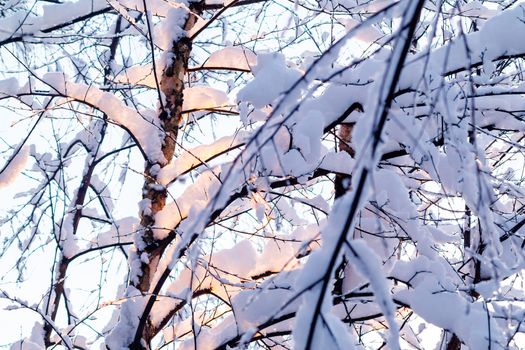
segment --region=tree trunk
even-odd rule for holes
[[[135,259],[140,259],[140,275],[132,277],[131,284],[145,296],[150,292],[152,279],[157,269],[158,263],[165,249],[165,245],[160,245],[154,234],[155,224],[155,215],[165,207],[167,196],[167,189],[159,185],[156,176],[158,170],[167,164],[154,163],[148,162],[144,172],[143,198],[149,205],[149,210],[141,212],[141,228],[140,235],[135,243],[136,249]],[[164,68],[160,82],[160,88],[166,101],[160,101],[162,106],[159,115],[165,135],[163,141],[162,152],[167,162],[172,161],[175,152],[179,126],[182,119],[182,111],[184,87],[184,77],[187,72],[189,59],[191,54],[192,42],[189,37],[183,37],[174,43],[171,50],[173,61]],[[142,334],[142,339],[137,339],[130,345],[130,349],[145,349],[144,343],[148,344],[155,335],[155,331],[149,321],[144,325],[140,324],[137,331]],[[188,31],[195,25],[197,17],[193,14],[201,14],[198,3],[191,6],[184,29]]]

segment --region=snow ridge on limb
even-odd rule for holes
[[[15,150],[12,155],[0,171],[0,189],[8,186],[13,183],[20,174],[24,168],[28,160],[29,154],[29,146],[22,146]]]
[[[49,33],[65,28],[75,23],[79,23],[95,16],[109,12],[113,8],[104,0],[80,0],[76,2],[68,2],[43,6],[43,16],[27,15],[22,11],[15,12],[11,16],[0,19],[0,47],[10,43],[24,41],[40,40],[40,36],[44,37]]]
[[[160,150],[162,143],[163,134],[160,125],[160,121],[153,111],[145,110],[138,112],[133,108],[127,106],[112,93],[105,92],[96,87],[78,83],[74,83],[67,81],[67,77],[61,73],[46,73],[41,80],[61,96],[67,97],[87,104],[92,107],[97,109],[105,114],[112,121],[129,131],[130,135],[137,140],[137,142],[149,162],[156,162],[165,163],[166,159]]]

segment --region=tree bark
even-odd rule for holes
[[[338,134],[339,143],[338,146],[339,150],[347,153],[354,158],[355,152],[350,145],[351,141],[351,135],[353,128],[354,123],[341,123]],[[350,185],[351,177],[350,175],[342,174],[336,174],[334,183],[335,197],[336,199],[345,194],[348,190]]]
[[[160,89],[165,97],[165,101],[159,115],[165,135],[163,141],[162,152],[167,162],[171,161],[174,155],[179,126],[182,118],[182,110],[184,86],[184,77],[187,72],[192,46],[191,38],[184,37],[173,43],[172,52],[174,57],[171,63],[164,69],[160,83]],[[167,195],[167,189],[158,185],[156,174],[160,168],[164,167],[166,164],[148,162],[144,172],[143,199],[149,202],[149,211],[141,212],[141,221],[142,231],[141,238],[143,242],[137,242],[137,254],[140,258],[145,253],[148,259],[141,259],[148,262],[141,262],[141,269],[142,275],[138,276],[137,281],[131,284],[144,293],[148,292],[152,278],[163,250],[154,237],[155,215],[165,207]],[[184,30],[192,29],[196,21],[196,16],[190,12]],[[193,13],[200,13],[197,6],[190,7]]]
[[[341,123],[338,133],[338,150],[341,152],[346,152],[352,157],[354,157],[355,153],[354,149],[350,146],[353,127],[354,123]],[[334,186],[334,199],[338,199],[342,196],[349,190],[351,181],[351,175],[338,173],[335,175]],[[343,285],[347,263],[347,259],[344,255],[342,261],[336,270],[333,291],[333,295],[339,296],[344,294]]]
[[[156,175],[159,169],[163,167],[173,159],[176,147],[178,131],[182,118],[182,111],[184,87],[184,77],[188,70],[188,63],[192,48],[192,40],[188,37],[183,37],[174,43],[171,50],[173,57],[172,62],[166,66],[161,75],[160,88],[164,97],[159,114],[164,133],[162,152],[167,163],[154,163],[148,161],[144,172],[143,199],[149,204],[149,208],[141,213],[141,231],[135,242],[136,252],[135,259],[140,259],[140,275],[129,282],[144,295],[150,293],[152,279],[157,269],[159,261],[166,246],[155,238],[154,231],[156,223],[154,216],[166,206],[167,188],[159,185]],[[156,334],[156,328],[151,325],[148,314],[145,321],[141,318],[134,341],[130,345],[130,349],[146,349],[151,340]],[[197,15],[201,13],[200,4],[196,3],[191,6],[184,28],[187,32],[196,24]]]

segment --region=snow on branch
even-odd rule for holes
[[[58,73],[48,73],[42,77],[42,81],[62,96],[83,102],[107,115],[110,120],[123,127],[130,132],[130,136],[137,140],[138,144],[144,152],[148,161],[155,162],[165,163],[164,157],[161,151],[161,146],[164,135],[160,126],[160,122],[154,111],[148,110],[144,110],[138,111],[126,105],[113,94],[103,91],[96,87],[78,83],[69,82],[64,74]]]
[[[60,2],[51,0],[31,4],[10,0],[0,11],[0,106],[10,129],[0,129],[0,188],[9,184],[23,171],[23,189],[2,204],[0,258],[2,303],[7,304],[7,318],[29,309],[36,318],[33,331],[18,337],[7,325],[4,333],[15,346],[127,349],[204,349],[261,348],[334,349],[374,348],[520,349],[524,339],[525,184],[525,84],[523,74],[525,6],[517,1],[322,1],[318,2],[125,0]]]
[[[0,171],[0,189],[8,186],[13,183],[20,174],[24,168],[28,160],[29,154],[29,147],[25,146],[24,147],[16,149],[13,154],[6,163]]]
[[[67,2],[43,6],[43,13],[39,16],[28,14],[22,11],[18,11],[9,16],[4,18],[0,18],[0,47],[9,43],[21,41],[31,38],[45,37],[48,34],[67,27],[76,23],[80,23],[98,15],[109,12],[113,8],[104,0],[80,0],[76,2]]]

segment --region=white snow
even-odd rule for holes
[[[168,185],[179,176],[191,170],[215,157],[220,155],[229,150],[243,145],[245,137],[242,133],[232,136],[226,136],[217,140],[210,144],[198,146],[187,150],[176,157],[164,167],[160,169],[157,175],[157,181],[162,185]]]
[[[135,109],[127,106],[112,93],[105,92],[94,86],[89,86],[84,84],[69,82],[64,74],[60,73],[48,73],[43,76],[42,80],[60,95],[82,102],[84,102],[90,106],[99,110],[107,115],[111,121],[126,128],[137,141],[146,154],[150,161],[164,163],[166,162],[161,150],[162,141],[164,136],[160,127],[160,122],[155,112],[151,110],[143,110],[139,112]]]
[[[76,2],[66,2],[59,4],[47,5],[43,6],[43,16],[28,15],[22,11],[18,11],[5,18],[0,18],[0,42],[13,38],[23,37],[39,36],[40,32],[58,25],[69,22],[77,18],[108,7],[106,0],[80,0]]]
[[[202,66],[209,69],[216,68],[237,69],[249,71],[257,64],[257,58],[255,54],[251,51],[245,48],[237,46],[227,47],[219,50],[212,53]]]
[[[182,108],[183,112],[210,109],[218,109],[221,107],[226,107],[232,105],[226,93],[220,90],[206,86],[193,86],[183,90],[184,98]]]
[[[301,76],[301,71],[287,66],[283,55],[275,53],[263,54],[262,53],[257,56],[257,65],[251,69],[255,77],[244,88],[239,91],[237,97],[239,101],[247,101],[251,103],[257,108],[261,108],[269,104],[277,98],[280,94],[284,92]]]
[[[25,146],[15,150],[14,153],[0,171],[0,189],[8,186],[13,183],[20,174],[25,167],[27,163],[29,155],[29,147]]]
[[[165,51],[171,50],[174,42],[178,41],[182,37],[186,36],[186,31],[183,29],[188,15],[188,9],[181,7],[169,9],[166,15],[166,18],[154,27],[154,42],[156,46]]]

